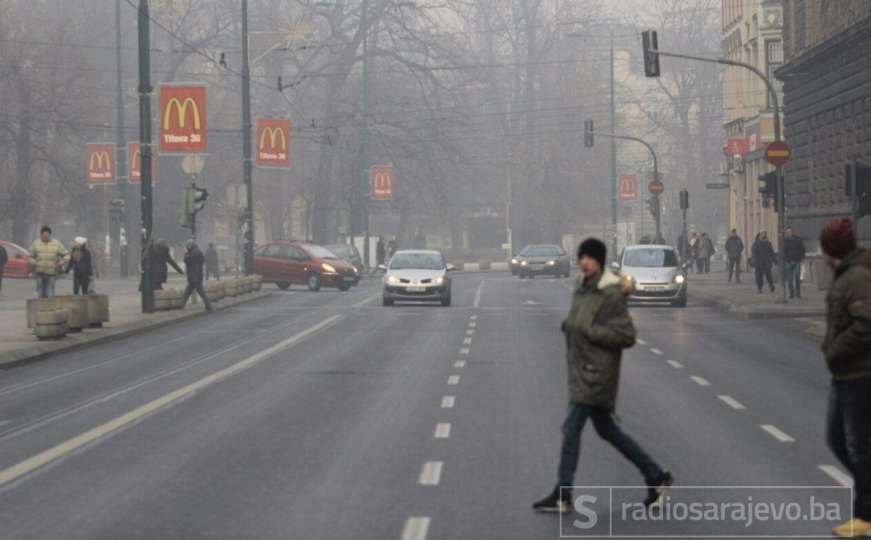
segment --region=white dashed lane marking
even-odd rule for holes
[[[425,463],[419,476],[418,483],[421,485],[438,485],[440,482],[441,473],[442,473],[443,462],[439,461],[430,461]]]
[[[656,348],[651,348],[650,351],[653,354],[659,356],[663,355],[664,353],[660,350]]]
[[[854,485],[853,479],[836,466],[828,465],[819,465],[819,469],[833,479],[840,485],[844,487],[853,487]]]
[[[451,427],[451,423],[437,423],[434,433],[434,438],[441,439],[446,439],[450,437]]]
[[[682,369],[684,366],[680,362],[673,360],[668,360],[667,363],[676,369]]]
[[[460,379],[460,375],[450,375],[448,379],[447,384],[450,385],[455,385],[459,384]]]
[[[466,362],[461,360],[454,362],[454,367],[457,368],[464,368],[466,364]]]
[[[476,328],[477,324],[477,323],[473,321],[468,324],[469,328]]]
[[[476,315],[471,315],[470,318],[470,320],[477,320],[478,316]]]
[[[636,343],[639,345],[643,346],[647,345],[647,342],[645,340],[641,339],[636,339]]]
[[[455,396],[449,395],[447,395],[442,397],[441,408],[453,408],[455,405]]]
[[[463,355],[467,355],[470,353],[470,349],[468,348],[461,348],[459,352],[459,353]]]
[[[464,345],[470,345],[472,342],[472,338],[470,337],[468,337],[464,339]]]
[[[466,335],[470,336],[474,335],[475,331],[474,329],[469,329],[466,331]]]
[[[430,522],[430,517],[410,517],[406,522],[402,533],[401,540],[425,540],[427,536]]]
[[[690,378],[697,384],[700,386],[710,386],[711,384],[709,381],[704,378],[700,376],[691,376]]]
[[[775,425],[765,424],[760,426],[766,432],[779,441],[784,443],[788,443],[795,442],[795,439],[778,428]]]
[[[718,395],[718,398],[732,408],[736,410],[742,410],[746,408],[744,405],[728,395]]]

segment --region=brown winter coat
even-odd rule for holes
[[[857,248],[852,252],[836,267],[834,281],[826,299],[827,307],[827,328],[822,347],[828,367],[835,379],[852,379],[871,376],[871,252],[862,248]]]

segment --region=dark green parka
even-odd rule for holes
[[[599,279],[579,282],[574,293],[572,307],[562,327],[566,336],[568,373],[570,401],[598,407],[614,411],[619,382],[622,351],[635,345],[636,331],[627,309],[626,295],[631,292],[631,282],[606,269]]]
[[[835,379],[853,379],[871,376],[871,252],[862,248],[857,248],[842,261],[835,270],[834,281],[826,299],[827,307],[827,330],[822,346],[828,366]]]

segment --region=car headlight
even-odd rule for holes
[[[444,284],[445,280],[444,277],[443,277],[440,276],[433,279],[432,282],[435,285],[440,285]]]
[[[518,262],[519,261],[515,258],[511,259],[511,264],[515,264],[515,266]]]
[[[682,284],[685,282],[685,278],[683,275],[679,274],[677,275],[676,275],[674,279],[674,283],[678,284]]]
[[[400,283],[400,281],[398,277],[394,276],[390,275],[392,276],[387,276],[385,279],[386,283],[390,284],[391,285],[396,285]]]
[[[549,266],[554,266],[556,263],[557,262],[552,260],[545,263]]]
[[[324,271],[331,273],[336,273],[336,268],[331,265],[327,263],[322,263],[322,267]]]
[[[525,266],[527,265],[527,261],[523,260],[525,261],[523,261],[519,264],[521,264],[521,266]]]

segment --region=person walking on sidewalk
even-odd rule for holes
[[[791,227],[787,227],[785,231],[785,237],[783,253],[783,258],[785,266],[786,277],[786,281],[790,298],[801,298],[801,267],[806,255],[806,251],[804,241],[796,235]]]
[[[726,242],[725,247],[727,255],[728,277],[728,281],[731,282],[734,273],[736,279],[736,283],[740,284],[741,261],[745,246],[736,229],[732,229],[731,233]]]
[[[751,249],[754,269],[758,291],[761,294],[763,290],[764,280],[767,280],[771,292],[775,292],[775,287],[772,272],[772,268],[777,262],[777,258],[772,245],[768,239],[766,230],[758,233]]]
[[[710,272],[710,261],[716,250],[712,241],[706,233],[702,233],[699,240],[698,257],[700,264],[700,273],[707,274]]]
[[[2,279],[5,266],[8,261],[8,253],[5,247],[0,243],[0,293],[2,293]]]
[[[371,274],[373,275],[379,271],[379,267],[385,264],[386,256],[386,245],[383,236],[379,236],[378,241],[376,245],[376,265]]]
[[[68,263],[65,270],[67,274],[73,269],[73,295],[83,295],[88,294],[91,280],[94,274],[94,270],[91,253],[87,246],[87,239],[82,237],[76,237],[74,240],[74,246]]]
[[[55,295],[55,283],[57,275],[69,258],[69,253],[60,241],[52,238],[52,231],[50,227],[44,225],[40,231],[40,238],[33,242],[29,251],[29,261],[34,270],[38,298],[47,298]]]
[[[632,292],[632,282],[605,268],[607,246],[598,239],[589,238],[579,246],[578,257],[581,274],[574,292],[571,310],[561,326],[566,337],[570,400],[567,417],[562,426],[563,440],[558,472],[558,483],[547,497],[533,504],[534,510],[542,512],[558,512],[572,509],[571,490],[579,458],[581,433],[588,418],[592,421],[596,432],[636,466],[641,471],[649,488],[645,505],[655,504],[673,481],[671,473],[664,471],[638,444],[622,431],[613,418],[618,388],[622,350],[635,346],[636,330],[627,309],[626,295]]]
[[[854,479],[854,497],[852,519],[834,529],[836,535],[842,537],[871,537],[871,421],[871,304],[871,252],[857,246],[851,220],[839,218],[832,221],[821,233],[820,246],[829,263],[834,269],[834,280],[826,298],[826,333],[821,347],[831,376],[826,435],[828,446]]]
[[[213,242],[210,242],[205,253],[206,275],[206,280],[213,275],[216,280],[220,280],[219,269],[219,260],[217,251]]]
[[[204,254],[193,240],[189,240],[186,245],[186,252],[184,258],[184,262],[186,267],[187,285],[184,295],[182,308],[183,310],[190,296],[195,292],[202,298],[205,308],[208,313],[214,311],[204,291],[203,285],[205,258]]]
[[[185,273],[174,260],[171,254],[167,241],[161,237],[153,248],[152,260],[151,264],[152,272],[152,285],[155,290],[161,290],[163,285],[168,279],[168,270],[167,265],[172,266],[181,276]]]
[[[697,257],[697,253],[699,240],[697,232],[693,232],[690,237],[688,250],[687,259],[689,263],[688,268],[688,272],[694,272],[698,263]]]

